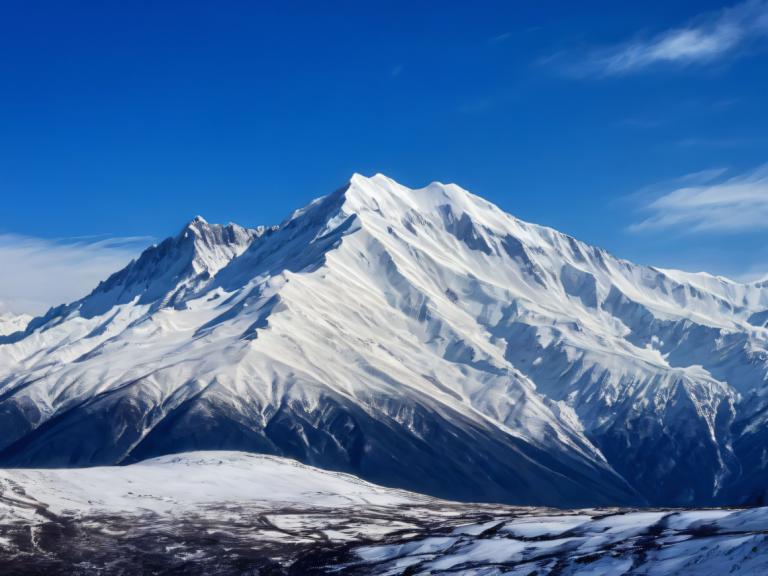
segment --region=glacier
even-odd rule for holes
[[[346,186],[299,209],[277,226],[255,228],[210,224],[198,216],[176,236],[150,248],[79,301],[59,306],[0,336],[0,467],[69,467],[123,464],[190,450],[234,450],[292,458],[324,469],[354,474],[370,482],[455,500],[542,506],[700,506],[761,504],[768,488],[768,398],[768,285],[637,265],[547,227],[524,222],[454,184],[435,183],[412,190],[384,176],[353,176]]]

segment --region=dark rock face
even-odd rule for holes
[[[76,407],[52,419],[15,442],[7,443],[0,453],[0,466],[70,467],[129,463],[157,456],[196,450],[236,450],[290,457],[310,465],[352,473],[375,483],[460,501],[503,502],[534,505],[587,506],[643,503],[643,499],[617,476],[595,466],[582,457],[560,458],[491,427],[482,427],[457,413],[448,413],[438,408],[430,410],[428,398],[422,404],[395,402],[388,398],[371,398],[372,414],[340,398],[325,397],[320,407],[309,410],[299,402],[288,402],[271,410],[254,409],[250,414],[231,410],[203,391],[153,422],[157,409],[142,402],[142,393],[107,394]],[[152,432],[141,435],[148,426]]]

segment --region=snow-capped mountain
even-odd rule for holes
[[[768,405],[765,382],[768,371],[768,283],[739,284],[718,277],[637,266],[548,228],[522,222],[457,186],[436,183],[413,191],[381,175],[368,178],[355,175],[346,187],[297,211],[279,226],[252,230],[194,220],[177,236],[151,248],[80,301],[53,309],[19,333],[0,337],[0,464],[62,466],[121,463],[190,449],[235,449],[288,456],[325,468],[348,471],[375,482],[457,499],[555,505],[732,503],[761,499],[768,481]]]

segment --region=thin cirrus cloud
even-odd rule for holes
[[[636,232],[659,229],[677,229],[687,232],[704,232],[737,233],[768,228],[768,163],[754,170],[731,177],[725,177],[723,170],[706,171],[685,177],[642,208],[647,215],[644,219],[630,226],[629,230]]]
[[[0,308],[16,313],[41,314],[52,306],[73,301],[85,295],[110,274],[120,269],[152,241],[147,237],[107,238],[82,238],[55,240],[12,234],[0,234],[0,267],[4,272],[0,277]]]
[[[567,71],[578,76],[619,76],[639,71],[661,64],[686,65],[710,62],[732,53],[750,41],[768,35],[768,0],[749,0],[717,12],[703,14],[682,27],[665,31],[656,35],[593,51],[582,58],[565,66]]]

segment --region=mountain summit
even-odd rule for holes
[[[523,222],[456,185],[435,183],[413,191],[384,176],[353,176],[347,186],[302,208],[276,227],[255,229],[214,225],[197,217],[177,235],[151,248],[80,301],[55,308],[20,332],[0,339],[0,464],[68,466],[122,463],[185,450],[230,449],[289,456],[320,467],[351,472],[375,482],[457,499],[568,506],[641,503],[685,505],[761,501],[766,487],[768,338],[768,287],[709,276],[638,266],[551,229]]]

